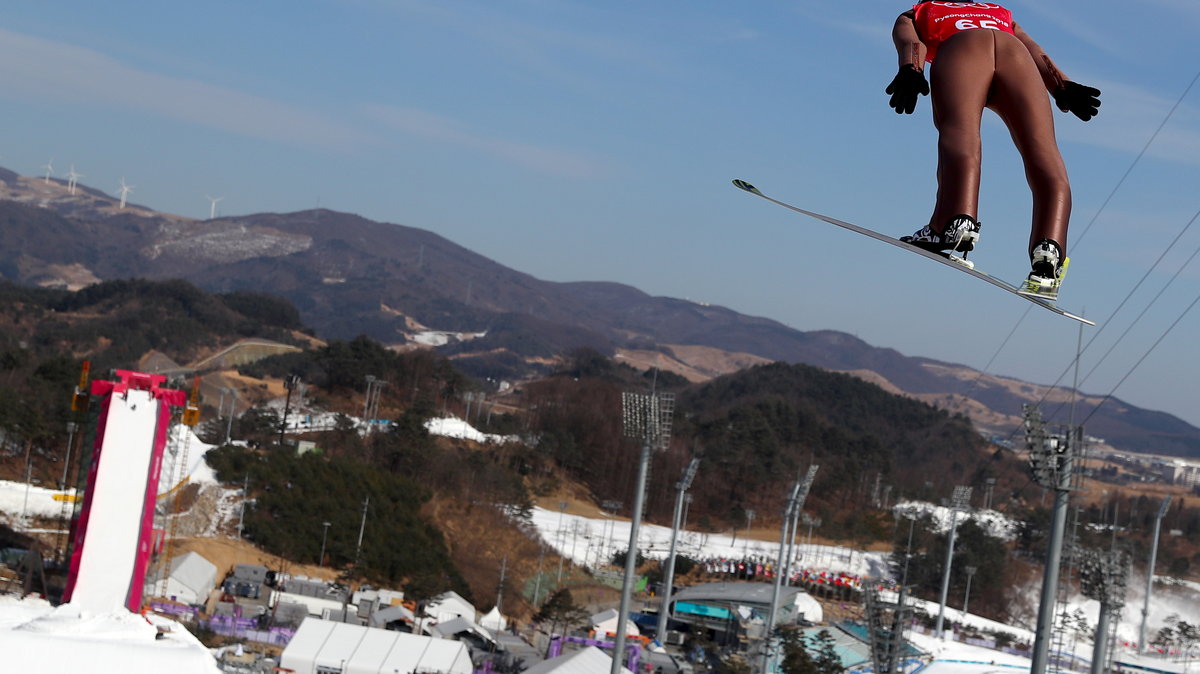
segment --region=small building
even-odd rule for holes
[[[475,607],[464,598],[453,591],[447,591],[429,600],[424,608],[426,616],[440,622],[462,617],[474,622],[478,613]]]
[[[161,596],[183,604],[195,605],[202,604],[207,600],[208,595],[217,585],[218,568],[196,551],[172,559],[167,577],[166,590]],[[161,572],[149,581],[150,594],[157,595],[162,591]]]
[[[486,629],[465,618],[455,618],[450,620],[438,622],[428,626],[427,631],[432,636],[445,639],[454,639],[465,642],[473,649],[485,651],[495,651],[497,644],[495,637]]]
[[[267,568],[261,565],[237,564],[233,572],[225,581],[222,587],[225,593],[235,597],[240,597],[256,599],[262,596],[268,572]]]
[[[690,625],[693,631],[708,632],[710,638],[724,643],[743,638],[761,639],[770,613],[775,585],[768,583],[734,582],[718,582],[687,587],[672,595],[669,609],[671,619]],[[797,587],[781,586],[779,590],[778,609],[774,621],[774,626],[822,622],[823,610],[816,600]]]
[[[327,672],[338,672],[342,674],[391,674],[395,672],[437,672],[441,674],[472,674],[472,663],[466,645],[461,642],[310,618],[303,622],[281,655],[279,667],[300,674],[323,674]]]

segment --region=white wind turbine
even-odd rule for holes
[[[44,181],[45,183],[49,184],[53,171],[53,158],[47,164],[43,166],[46,170]]]
[[[120,189],[119,189],[121,197],[120,202],[120,208],[125,209],[128,194],[137,186],[126,184],[124,177],[122,177],[120,183]]]
[[[224,199],[224,197],[218,197],[216,198],[206,195],[206,197],[210,202],[210,220],[215,218],[216,210],[216,203]]]
[[[70,194],[75,195],[78,178],[85,177],[84,174],[76,173],[73,163],[67,175],[68,179],[68,189]]]

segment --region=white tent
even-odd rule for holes
[[[524,674],[610,674],[612,665],[612,659],[608,654],[593,646],[588,646],[577,651],[537,663],[525,670]],[[631,670],[622,665],[621,670],[622,674],[632,674]]]
[[[802,618],[813,623],[819,623],[824,622],[823,612],[823,608],[820,603],[809,594],[802,592],[797,592],[795,596],[794,609],[798,618]]]
[[[493,632],[499,632],[504,630],[508,624],[508,620],[501,614],[498,606],[496,606],[479,621],[479,625]]]
[[[201,604],[205,602],[211,590],[216,588],[218,568],[197,552],[190,552],[172,560],[166,586],[166,593],[161,592],[162,588],[161,572],[148,582],[147,592],[153,596],[163,596],[185,604]]]
[[[280,667],[302,674],[315,674],[320,671],[340,671],[346,674],[376,674],[398,672],[438,672],[442,674],[472,674],[472,664],[466,645],[460,642],[310,618],[304,621],[281,655]]]
[[[598,637],[602,637],[608,633],[617,634],[619,613],[616,609],[608,609],[590,617],[591,628],[595,631]],[[626,636],[640,636],[641,632],[635,623],[628,619],[626,621],[625,632]]]

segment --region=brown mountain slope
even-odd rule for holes
[[[708,377],[762,359],[804,363],[831,370],[855,372],[913,396],[966,412],[984,428],[1008,435],[1023,403],[1041,400],[1043,387],[1002,377],[983,376],[963,366],[907,356],[836,331],[800,332],[771,319],[743,315],[724,307],[650,295],[624,284],[601,282],[552,283],[512,270],[428,231],[323,209],[199,221],[129,205],[121,210],[113,197],[82,187],[71,195],[64,185],[0,171],[0,276],[23,284],[73,286],[92,278],[185,278],[211,291],[255,290],[284,296],[298,308],[304,322],[325,338],[350,338],[364,333],[386,344],[407,344],[421,325],[439,331],[483,333],[481,337],[440,347],[467,371],[480,377],[519,378],[538,371],[552,357],[585,344],[611,354],[616,348],[670,353],[684,377]],[[1175,417],[1110,400],[1089,421],[1088,431],[1127,451],[1200,456],[1200,430]],[[1053,416],[1056,404],[1069,394],[1060,390],[1048,395],[1044,412],[1054,421],[1066,421],[1066,414]],[[1092,395],[1077,405],[1076,418],[1088,416],[1100,400]],[[722,364],[712,365],[717,352],[727,353]]]

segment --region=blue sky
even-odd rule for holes
[[[912,117],[893,114],[882,91],[896,70],[889,28],[905,3],[513,0],[339,1],[149,3],[11,2],[0,6],[0,166],[38,176],[50,160],[61,178],[73,163],[84,184],[115,194],[122,178],[136,186],[129,199],[159,210],[207,218],[213,195],[223,216],[324,207],[431,230],[508,266],[551,281],[602,280],[628,283],[650,293],[718,304],[805,330],[836,329],[905,353],[956,362],[1050,384],[1067,370],[1080,337],[1076,325],[957,272],[754,199],[729,185],[740,176],[784,201],[900,236],[927,221],[934,195],[935,139],[926,98]],[[1154,264],[1200,209],[1200,84],[1179,100],[1200,69],[1200,4],[1193,0],[1009,2],[1007,6],[1072,79],[1104,90],[1101,114],[1089,124],[1056,113],[1059,139],[1073,183],[1072,266],[1060,303],[1106,325],[1083,332],[1082,390],[1173,413],[1200,425],[1194,386],[1200,372],[1197,342],[1200,311],[1186,311],[1200,293],[1200,264],[1179,269],[1200,244],[1200,227],[1187,230],[1155,269]],[[1014,282],[1024,276],[1030,202],[1020,163],[1001,123],[985,117],[980,268]],[[1147,280],[1110,322],[1110,316],[1147,272]]]

